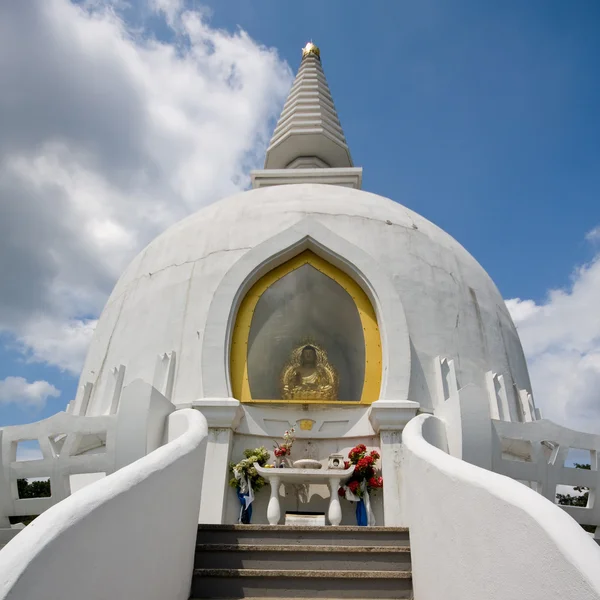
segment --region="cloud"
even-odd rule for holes
[[[35,381],[30,383],[22,377],[16,377],[10,376],[0,381],[0,404],[10,404],[25,405],[37,408],[42,408],[49,397],[56,397],[60,396],[59,390],[47,381],[41,380]]]
[[[537,406],[541,408],[544,416],[554,421],[577,429],[596,433],[600,433],[600,309],[600,254],[590,263],[576,269],[568,288],[550,291],[544,303],[537,304],[532,300],[512,299],[505,301],[517,327],[527,357]]]
[[[93,325],[116,279],[133,256],[166,227],[207,204],[247,186],[249,170],[261,163],[272,125],[279,112],[293,75],[275,51],[254,42],[244,31],[228,32],[210,27],[207,10],[185,11],[176,0],[153,0],[154,22],[162,15],[169,42],[160,42],[148,31],[127,24],[120,18],[118,4],[98,1],[75,4],[65,0],[45,0],[41,2],[0,2],[0,113],[2,120],[0,151],[0,277],[4,284],[0,298],[0,327],[30,359],[42,361],[76,373],[80,367]]]
[[[600,242],[600,225],[587,232],[585,236],[586,241],[593,243]]]
[[[52,364],[74,375],[78,375],[83,365],[83,360],[98,320],[92,319],[83,319],[59,320],[41,317],[28,320],[21,330],[17,340],[17,348],[33,362],[40,362]]]

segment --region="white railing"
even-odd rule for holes
[[[168,416],[167,444],[101,480],[89,485],[47,510],[0,551],[0,600],[79,600],[83,598],[90,600],[120,599],[135,600],[187,600],[190,592],[207,434],[206,420],[201,413],[192,409],[183,409]]]
[[[71,495],[70,475],[96,473],[111,474],[115,467],[115,451],[116,415],[97,417],[78,417],[62,412],[47,419],[27,425],[7,427],[2,432],[2,463],[5,467],[5,477],[10,489],[10,506],[4,507],[5,516],[19,516],[39,514],[51,506]],[[46,478],[50,480],[51,497],[41,498],[18,498],[17,479]],[[43,456],[37,460],[17,460],[18,443],[36,439]]]
[[[154,450],[163,444],[166,418],[176,407],[153,386],[140,380],[134,380],[120,392],[118,411],[114,414],[102,416],[77,416],[63,412],[41,421],[24,425],[6,427],[0,430],[1,447],[0,466],[0,526],[7,526],[7,517],[40,514],[83,486],[81,478],[91,474],[90,481],[108,475]],[[17,480],[30,478],[50,479],[51,496],[43,498],[19,498]],[[36,439],[43,454],[40,460],[18,460],[18,444]]]
[[[514,423],[496,420],[492,421],[494,433],[492,448],[492,470],[524,483],[554,503],[558,486],[581,486],[590,488],[587,507],[560,506],[578,522],[585,525],[600,526],[600,502],[596,502],[596,490],[600,490],[600,473],[597,459],[600,448],[600,436],[576,431],[558,425],[548,420],[543,419],[532,423]],[[564,465],[570,450],[583,450],[589,452],[589,458],[578,460],[591,464],[590,470],[576,468]]]
[[[406,506],[410,530],[414,593],[419,600],[459,600],[485,598],[489,600],[566,600],[600,600],[600,547],[565,513],[555,505],[525,486],[511,479],[453,457],[447,453],[446,429],[441,419],[428,415],[418,415],[409,422],[403,432],[403,463],[404,467],[403,500]]]

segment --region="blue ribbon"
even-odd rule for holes
[[[250,524],[252,516],[252,504],[246,506],[246,501],[247,495],[241,493],[238,487],[237,491],[237,495],[241,505],[241,510],[239,522],[243,524]]]
[[[358,526],[368,526],[368,517],[366,508],[364,500],[361,498],[356,504],[356,520]]]

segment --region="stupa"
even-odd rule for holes
[[[600,508],[555,507],[556,484],[597,486],[596,458],[600,436],[581,434],[542,419],[534,404],[527,366],[517,332],[499,291],[480,264],[450,235],[398,202],[362,190],[362,169],[355,166],[323,71],[319,47],[309,42],[267,151],[264,168],[251,173],[252,189],[214,203],[171,227],[144,249],[121,275],[99,320],[81,376],[78,394],[65,413],[40,423],[3,430],[3,471],[6,484],[0,504],[4,518],[46,511],[7,545],[0,598],[72,598],[88,580],[106,583],[88,598],[182,599],[191,597],[289,597],[414,598],[418,600],[481,598],[600,598],[600,549],[578,523],[600,525]],[[292,427],[295,433],[290,461],[323,468],[256,468],[270,484],[270,492],[230,487],[230,464],[242,460],[246,449],[271,448]],[[344,488],[353,466],[345,463],[353,448],[363,446],[380,458],[383,489]],[[294,568],[268,567],[252,554],[235,565],[213,562],[232,545],[240,552],[303,552]],[[17,477],[50,476],[54,497],[28,503],[13,494]],[[22,439],[39,439],[45,458],[35,466],[16,462],[15,446]],[[570,469],[564,463],[569,448],[587,448],[594,463],[589,471]],[[374,553],[372,570],[351,563],[357,551]],[[391,567],[384,554],[411,555],[412,566]],[[356,529],[356,506],[368,501],[367,528]],[[199,551],[208,553],[207,562],[193,572],[197,524]],[[252,504],[251,525],[238,523],[247,509]],[[319,551],[324,536],[335,544]]]

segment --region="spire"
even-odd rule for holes
[[[295,80],[281,114],[266,154],[265,169],[304,168],[308,167],[333,168],[353,167],[353,163],[348,148],[321,64],[320,49],[310,41],[302,50],[302,61]]]
[[[321,64],[320,49],[310,41],[302,50],[302,61],[267,150],[264,169],[251,172],[252,188],[258,188],[276,185],[307,183],[331,184],[360,189],[362,181],[362,168],[354,167]]]

